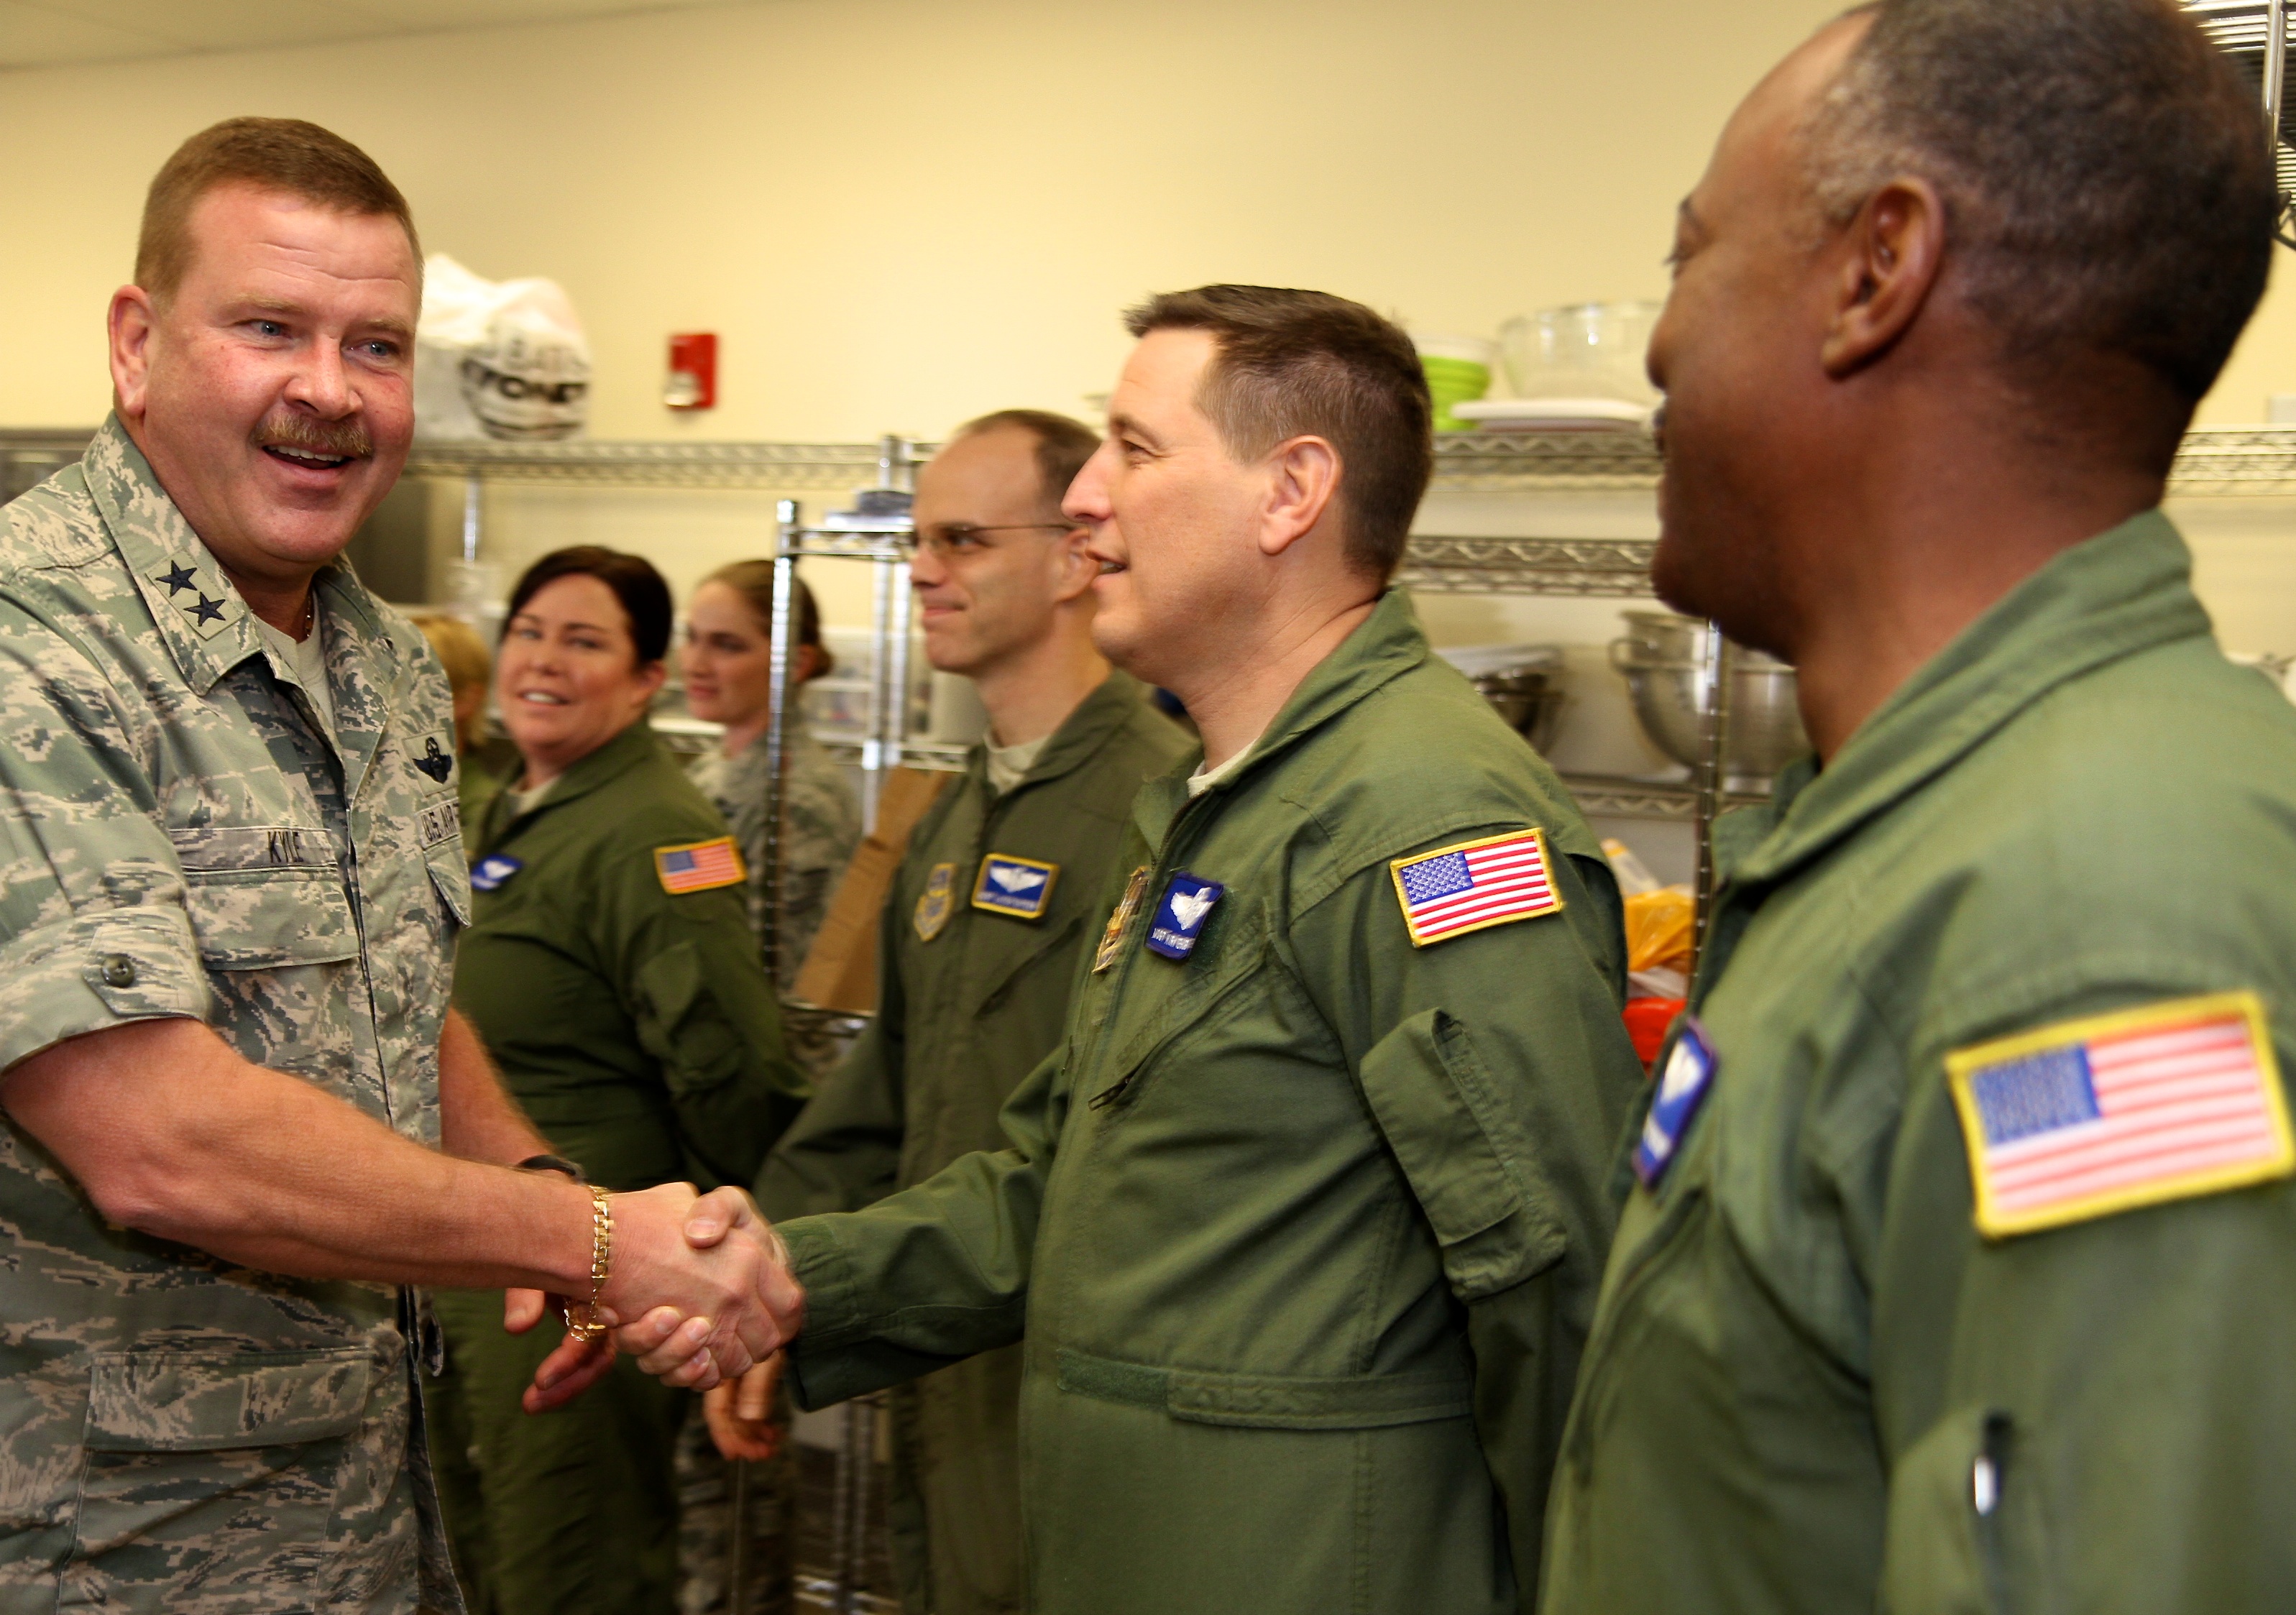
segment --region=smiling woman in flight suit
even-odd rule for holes
[[[497,704],[525,764],[471,831],[475,916],[458,955],[455,996],[502,1068],[504,1083],[561,1154],[589,1180],[620,1192],[675,1180],[746,1185],[804,1098],[803,1078],[785,1056],[776,1008],[745,913],[743,862],[721,818],[655,739],[644,717],[662,680],[671,617],[668,587],[642,558],[581,545],[537,561],[514,590],[496,669]],[[473,1609],[509,1615],[586,1608],[664,1615],[674,1606],[676,1523],[671,1453],[686,1398],[621,1364],[569,1409],[543,1419],[521,1412],[520,1392],[557,1332],[507,1337],[491,1297],[443,1292],[436,1302],[448,1335],[450,1367],[433,1405],[434,1443],[451,1537]]]

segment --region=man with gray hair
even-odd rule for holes
[[[2157,508],[2180,437],[2263,289],[2276,201],[2265,127],[2238,72],[2168,0],[1885,0],[1831,24],[1775,70],[1737,111],[1679,219],[1674,291],[1650,356],[1668,398],[1658,584],[1669,601],[1800,667],[1801,709],[1819,758],[1783,775],[1775,801],[1718,828],[1723,876],[1690,1006],[1662,1057],[1554,1483],[1544,1606],[1557,1615],[2030,1609],[2206,1612],[2296,1608],[2295,1485],[2296,1162],[2281,1070],[2296,1052],[2296,711],[2217,650],[2180,537]]]

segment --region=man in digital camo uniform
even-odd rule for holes
[[[115,411],[78,464],[0,511],[0,1227],[11,1259],[0,1280],[0,1611],[264,1611],[455,1608],[416,1406],[417,1284],[513,1288],[507,1316],[531,1327],[547,1292],[604,1305],[606,1324],[663,1302],[696,1322],[677,1349],[680,1382],[749,1367],[775,1283],[755,1240],[713,1268],[692,1262],[681,1229],[698,1202],[684,1185],[602,1199],[554,1169],[512,1170],[549,1147],[505,1100],[472,1034],[447,1010],[453,939],[467,912],[447,681],[419,634],[333,561],[402,466],[413,430],[409,380],[421,262],[404,200],[363,152],[308,123],[238,119],[193,137],[153,182],[135,271],[110,307]]]
[[[1061,498],[1099,441],[1082,423],[1038,411],[1006,411],[968,424],[918,476],[914,579],[931,665],[973,680],[991,718],[988,737],[917,827],[884,912],[880,945],[880,1012],[847,1062],[827,1079],[769,1160],[758,1192],[769,1217],[856,1209],[927,1178],[968,1151],[1001,1147],[998,1112],[1014,1088],[1059,1042],[1080,955],[1096,940],[1097,904],[1110,882],[1132,802],[1146,779],[1167,771],[1189,749],[1185,736],[1150,706],[1139,681],[1112,669],[1091,644],[1095,565],[1082,552],[1088,530],[1060,515]],[[972,1357],[891,1392],[894,1464],[890,1521],[906,1608],[939,1615],[1004,1615],[1024,1609],[1019,1450],[1020,1347]]]

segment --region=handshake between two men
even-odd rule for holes
[[[698,1196],[691,1185],[673,1184],[612,1197],[612,1234],[604,1277],[591,1315],[604,1332],[588,1340],[577,1329],[540,1365],[522,1402],[530,1414],[568,1405],[610,1371],[617,1353],[631,1354],[643,1370],[674,1386],[705,1391],[764,1364],[798,1332],[803,1317],[804,1291],[789,1272],[787,1250],[746,1193],[728,1186]],[[538,1324],[555,1299],[570,1313],[578,1304],[535,1290],[506,1291],[504,1324],[512,1332],[524,1332]]]

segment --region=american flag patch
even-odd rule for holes
[[[1390,870],[1413,945],[1423,947],[1476,930],[1558,912],[1563,906],[1552,886],[1541,830],[1531,828],[1390,861]]]
[[[731,836],[701,842],[654,848],[653,854],[660,882],[667,893],[678,895],[738,884],[746,880],[746,869]]]
[[[1956,1052],[1946,1063],[1970,1155],[1978,1230],[1997,1238],[2073,1223],[2109,1213],[2284,1177],[2296,1172],[2296,1145],[2261,1004],[2251,991],[2183,999],[2060,1025]]]

